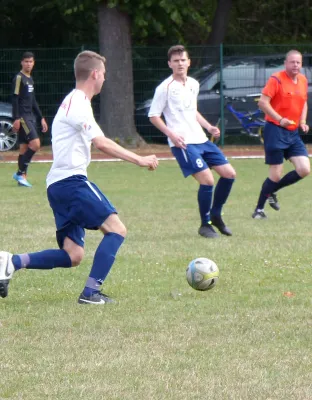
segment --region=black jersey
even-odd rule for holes
[[[13,83],[13,97],[12,101],[13,109],[13,119],[18,119],[22,117],[32,116],[34,115],[42,120],[42,115],[38,105],[35,97],[34,86],[34,82],[32,78],[27,76],[20,71],[14,78]]]

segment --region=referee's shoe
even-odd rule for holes
[[[277,197],[275,193],[272,193],[268,198],[268,202],[269,204],[274,210],[279,211],[280,209],[280,205],[279,205]]]

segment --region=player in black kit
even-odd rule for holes
[[[23,69],[14,77],[13,84],[13,97],[12,101],[13,107],[13,120],[14,118],[13,129],[18,132],[19,142],[18,170],[12,177],[17,181],[19,185],[29,187],[33,186],[27,181],[27,169],[33,156],[40,149],[40,140],[37,131],[37,118],[41,121],[42,132],[47,132],[48,128],[46,121],[43,117],[35,97],[34,86],[34,82],[31,76],[31,73],[35,63],[34,58],[34,54],[31,52],[25,52],[22,57],[21,64]]]

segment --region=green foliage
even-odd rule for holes
[[[107,6],[111,8],[118,7],[119,10],[130,15],[132,23],[132,36],[136,44],[145,44],[147,39],[150,44],[164,44],[164,41],[168,43],[177,42],[192,42],[195,38],[198,42],[198,36],[202,38],[201,42],[204,42],[209,32],[209,16],[211,17],[213,12],[213,8],[208,0],[202,0],[198,3],[191,3],[187,0],[180,0],[173,2],[170,0],[147,0],[143,1],[137,0],[110,0],[106,2]],[[58,9],[66,20],[69,16],[74,16],[79,19],[86,13],[92,13],[95,17],[97,6],[102,0],[82,0],[78,3],[73,0],[67,0],[63,2],[59,0],[55,0],[44,4],[33,10],[37,12],[49,8],[53,5]],[[85,21],[86,24],[91,27],[91,21]],[[96,23],[96,19],[93,19],[92,24]]]
[[[180,42],[190,45],[201,45],[206,43],[210,32],[214,14],[218,0],[199,0],[192,2],[188,0],[88,0],[30,0],[25,8],[25,0],[3,0],[1,4],[0,35],[0,44],[4,47],[14,46],[19,47],[42,46],[68,46],[72,45],[94,43],[98,42],[97,31],[97,8],[99,3],[103,2],[110,8],[118,7],[120,11],[127,13],[131,17],[132,29],[132,41],[134,45],[165,45]],[[249,43],[259,43],[264,44],[277,43],[308,43],[312,34],[312,27],[310,23],[312,15],[312,8],[309,2],[294,2],[278,0],[256,3],[250,0],[236,0],[233,4],[225,41],[226,44]]]

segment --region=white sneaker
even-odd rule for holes
[[[0,251],[0,297],[5,298],[3,297],[7,297],[8,293],[8,288],[9,282],[13,275],[14,271],[14,267],[12,261],[12,254],[8,252]]]

